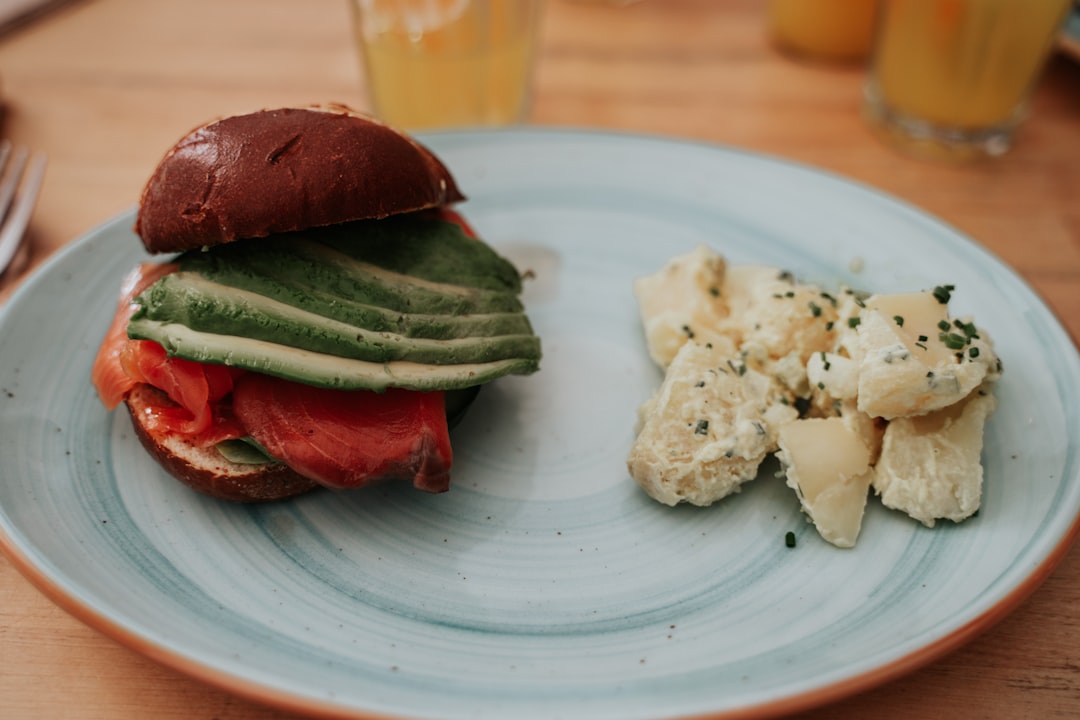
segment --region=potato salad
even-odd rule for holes
[[[707,506],[739,490],[741,485],[758,477],[761,464],[773,453],[779,458],[786,482],[823,539],[839,547],[855,546],[869,495],[931,528],[939,520],[963,521],[979,509],[983,478],[981,459],[984,425],[996,406],[993,389],[1003,370],[988,335],[968,317],[952,318],[947,307],[955,288],[945,285],[917,292],[876,295],[845,288],[831,292],[773,267],[730,265],[714,250],[702,245],[633,284],[650,358],[666,372],[659,388],[639,409],[636,438],[626,461],[630,474],[649,496],[662,503]]]

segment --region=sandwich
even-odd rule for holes
[[[142,446],[171,475],[193,489],[221,499],[252,502],[282,499],[317,488],[352,489],[390,480],[406,480],[422,491],[439,492],[449,489],[452,454],[449,432],[483,384],[509,374],[529,374],[538,370],[541,350],[521,301],[522,273],[481,239],[452,206],[465,200],[449,170],[431,151],[403,133],[341,106],[268,110],[216,120],[192,131],[166,153],[142,191],[134,229],[149,254],[166,256],[159,262],[141,262],[126,279],[115,315],[95,359],[91,379],[107,410],[125,405]]]

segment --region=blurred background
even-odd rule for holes
[[[543,126],[588,127],[706,140],[779,155],[868,182],[945,218],[974,238],[998,238],[994,249],[1029,274],[1053,275],[1054,267],[1039,267],[1040,246],[1065,246],[1079,263],[1080,216],[1050,214],[1051,198],[1080,197],[1080,61],[1056,48],[1032,98],[1032,113],[1012,152],[992,163],[969,166],[932,165],[907,159],[874,138],[860,111],[866,62],[818,62],[778,50],[769,28],[766,0],[643,0],[633,3],[549,0],[540,18],[532,102],[526,121]],[[334,101],[369,110],[370,105],[347,0],[311,0],[299,14],[294,0],[236,0],[218,3],[177,0],[72,0],[0,36],[0,95],[4,100],[3,132],[50,153],[48,179],[35,216],[34,232],[47,238],[46,252],[134,204],[153,165],[178,137],[210,118],[267,107]],[[1042,288],[1055,307],[1077,309],[1077,293],[1046,278]],[[994,196],[1027,197],[1024,213],[997,211]],[[988,201],[970,207],[951,202],[956,192]],[[77,186],[80,203],[73,208],[62,188]]]
[[[1075,215],[1067,228],[1039,212],[1040,197],[1078,194],[1076,166],[1080,163],[1080,63],[1063,49],[1055,51],[1032,100],[1032,116],[1013,152],[991,165],[932,167],[907,160],[873,139],[860,111],[866,63],[819,63],[779,50],[769,30],[766,0],[645,0],[631,3],[549,0],[541,16],[529,123],[554,126],[592,126],[705,140],[776,154],[868,181],[938,215],[946,208],[950,188],[977,185],[987,197],[1023,184],[1032,203],[1023,217],[950,206],[949,219],[969,234],[1025,237],[1026,243],[998,243],[1007,260],[1038,253],[1038,237],[1080,233]],[[38,233],[66,241],[134,203],[151,167],[177,138],[207,119],[260,108],[337,101],[363,110],[370,107],[347,0],[316,0],[305,4],[299,23],[294,0],[239,0],[217,3],[176,0],[72,0],[0,35],[0,95],[4,102],[3,132],[50,152],[49,180],[41,197],[35,223]],[[77,209],[61,203],[58,186],[77,184],[86,199]],[[1038,157],[1045,162],[1033,173],[1028,161]]]

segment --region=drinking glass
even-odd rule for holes
[[[924,156],[962,159],[999,156],[1011,148],[1015,132],[1027,115],[1027,101],[1049,55],[1072,0],[883,0],[880,6],[876,38],[864,94],[864,114],[876,131],[899,147]]]
[[[366,78],[370,100],[376,115],[389,124],[406,130],[458,126],[493,126],[523,122],[528,113],[541,0],[350,0],[355,34]]]

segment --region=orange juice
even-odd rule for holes
[[[928,124],[963,130],[978,130],[1016,123],[1026,97],[1041,69],[1072,0],[890,0],[882,6],[881,28],[873,59],[872,89],[891,113],[918,119]]]
[[[768,20],[773,38],[780,47],[803,56],[825,60],[852,61],[864,58],[869,53],[873,36],[876,0],[769,0]]]
[[[538,9],[537,0],[355,0],[356,30],[363,57],[371,100],[377,114],[386,122],[407,129],[455,126],[496,125],[522,121],[527,106]]]

